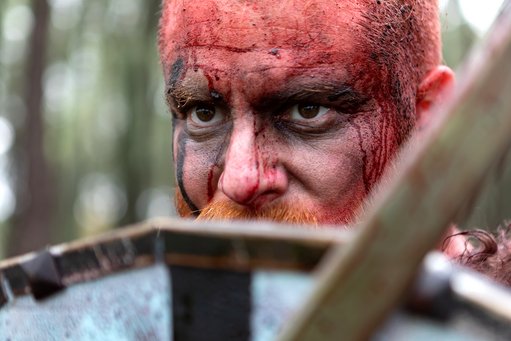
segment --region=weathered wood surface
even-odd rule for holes
[[[101,277],[127,269],[145,267],[160,261],[169,265],[247,271],[260,267],[268,269],[311,271],[317,264],[332,245],[341,245],[352,239],[352,234],[348,231],[323,230],[317,231],[298,227],[288,228],[277,227],[276,224],[212,222],[198,224],[188,220],[163,218],[136,225],[101,236],[53,246],[42,252],[35,252],[0,262],[0,280],[4,279],[15,297],[30,294],[43,298],[62,288]],[[36,293],[42,281],[36,279],[41,276],[45,278],[43,287],[47,292]],[[54,272],[54,287],[48,288],[49,272]],[[0,297],[3,292],[0,285]]]
[[[503,12],[483,45],[472,57],[461,72],[462,78],[450,102],[445,105],[439,113],[443,117],[428,133],[424,145],[413,152],[401,169],[399,180],[393,183],[368,215],[365,223],[359,234],[352,243],[333,252],[320,271],[318,284],[306,307],[284,334],[281,340],[367,340],[400,301],[424,255],[437,244],[451,220],[466,200],[477,195],[481,183],[490,167],[509,150],[511,140],[511,4],[507,1]]]
[[[315,231],[294,226],[286,229],[276,224],[254,223],[203,222],[199,224],[181,219],[158,219],[105,235],[51,247],[43,251],[0,262],[0,339],[25,340],[67,339],[86,340],[94,339],[209,340],[272,340],[294,311],[302,304],[314,283],[313,271],[331,246],[345,244],[352,235],[347,231],[325,230]]]
[[[67,339],[86,340],[92,339],[225,340],[242,340],[263,341],[274,340],[282,328],[303,304],[316,283],[315,273],[328,248],[349,243],[352,236],[341,231],[329,230],[314,231],[297,228],[285,229],[275,224],[231,223],[197,223],[173,219],[162,219],[116,231],[108,235],[57,246],[16,259],[0,263],[0,339],[25,340]],[[449,262],[443,255],[436,253],[429,256],[410,295],[406,293],[407,308],[415,309],[413,314],[403,307],[391,313],[389,321],[373,336],[375,341],[397,340],[438,341],[478,340],[506,341],[511,338],[510,316],[506,313],[511,305],[511,294],[492,283]],[[481,303],[493,300],[490,308]],[[480,288],[480,292],[473,293],[474,286]]]

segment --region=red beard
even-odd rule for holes
[[[201,210],[197,220],[262,220],[278,222],[290,224],[300,224],[317,225],[317,217],[307,209],[299,206],[279,205],[272,205],[268,207],[257,210],[238,205],[230,201],[213,201]],[[179,190],[176,190],[176,205],[178,213],[183,217],[191,217],[193,213],[186,204]]]

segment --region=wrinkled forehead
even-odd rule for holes
[[[362,1],[286,0],[280,1],[270,0],[164,0],[163,15],[160,30],[160,43],[161,55],[164,65],[172,61],[177,51],[193,48],[217,48],[241,52],[248,52],[260,49],[266,50],[271,48],[302,50],[306,53],[316,53],[349,44],[353,44],[354,37],[360,36],[356,31],[361,29],[359,24],[363,6]]]

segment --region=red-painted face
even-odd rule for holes
[[[163,6],[167,17],[162,28],[162,60],[168,82],[168,101],[174,117],[174,158],[181,214],[202,211],[209,204],[220,202],[239,208],[256,215],[276,207],[304,212],[320,223],[349,223],[365,198],[378,180],[403,137],[399,134],[403,114],[398,112],[395,98],[390,95],[389,71],[378,59],[364,35],[361,14],[364,9],[354,1],[266,1],[212,0],[183,2],[170,0]]]

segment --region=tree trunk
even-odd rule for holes
[[[17,209],[15,214],[9,246],[9,255],[32,251],[45,245],[50,242],[52,212],[54,199],[50,172],[44,155],[43,96],[42,76],[44,71],[47,38],[48,34],[49,8],[47,0],[32,0],[32,8],[35,20],[30,39],[26,64],[25,93],[26,115],[24,125],[18,136],[21,161],[18,167],[18,174],[21,174],[17,182],[16,194],[17,198]]]

